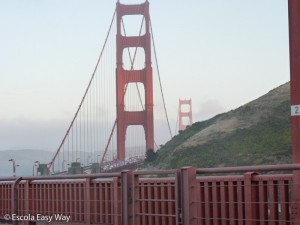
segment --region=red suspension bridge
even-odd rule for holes
[[[79,168],[78,172],[82,173],[82,169],[97,171],[101,168],[111,168],[117,166],[144,160],[146,150],[153,150],[157,148],[154,138],[154,115],[153,77],[151,57],[151,49],[154,49],[156,70],[159,82],[160,80],[150,17],[149,12],[149,4],[147,0],[144,4],[136,5],[125,5],[118,3],[109,27],[105,42],[90,81],[73,119],[65,135],[52,160],[48,166],[53,173],[63,173],[68,166]],[[136,34],[127,35],[125,16],[135,16],[140,24],[136,29]],[[162,88],[161,89],[162,103],[165,110]],[[173,137],[168,122],[165,124],[169,127],[170,137]],[[167,112],[164,112],[168,121]],[[114,30],[118,31],[115,36]]]
[[[69,175],[9,178],[0,179],[0,219],[19,224],[34,224],[42,222],[81,224],[148,225],[156,224],[169,225],[190,225],[203,224],[207,225],[274,224],[300,224],[300,60],[300,0],[289,0],[290,67],[291,71],[291,104],[293,155],[293,164],[283,165],[224,168],[199,168],[188,167],[175,170],[151,171],[124,171],[115,173],[80,175]],[[72,121],[56,153],[48,166],[53,172],[64,173],[68,164],[73,163],[73,169],[79,168],[92,169],[94,164],[104,166],[117,162],[121,164],[132,158],[145,155],[145,151],[155,148],[153,106],[153,78],[151,58],[151,49],[155,51],[149,13],[149,4],[147,0],[143,5],[123,5],[118,2],[109,29],[105,43],[89,84]],[[128,36],[124,24],[123,15],[142,15],[142,20],[136,36]],[[287,174],[259,174],[263,171],[291,171]],[[138,132],[130,130],[130,126],[141,126]],[[117,40],[111,38],[114,27],[117,32]],[[117,90],[111,89],[115,85]],[[139,138],[140,132],[144,136]]]

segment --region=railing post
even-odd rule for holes
[[[29,205],[30,203],[29,199],[30,201],[29,188],[30,182],[31,181],[27,180],[26,179],[24,187],[25,189],[24,193],[25,193],[23,201],[25,201],[24,206],[25,206],[24,211],[24,215],[29,215]],[[26,225],[32,224],[36,224],[37,223],[27,220],[22,222]]]
[[[121,191],[119,187],[120,182],[120,178],[118,177],[113,179],[112,187],[112,205],[113,203],[112,212],[112,225],[119,225],[120,223],[121,215],[119,202],[121,199]]]
[[[121,203],[122,211],[122,225],[133,225],[133,206],[132,191],[133,179],[133,175],[132,171],[128,170],[121,172],[121,187],[122,195],[121,193],[122,199]]]
[[[85,224],[91,224],[91,192],[90,194],[91,188],[91,178],[87,178],[85,179],[85,183],[84,200],[84,218]]]
[[[176,201],[175,205],[176,209],[176,225],[182,224],[182,202],[181,195],[182,197],[181,186],[182,182],[181,181],[181,175],[180,170],[176,170],[175,177],[175,197]]]
[[[245,218],[245,224],[248,225],[253,225],[257,224],[259,215],[258,209],[259,211],[258,198],[258,185],[253,184],[253,176],[257,175],[258,174],[253,172],[249,172],[244,174],[244,190]]]
[[[292,225],[300,223],[300,171],[294,171],[293,176],[292,187],[291,191],[292,189],[291,210],[291,219]]]
[[[194,199],[198,199],[196,197],[196,188],[195,190],[196,182],[196,169],[193,167],[185,167],[181,168],[181,196],[182,202],[181,200],[182,206],[182,219],[183,225],[195,225],[197,221],[196,219],[197,211],[196,205],[194,201]]]
[[[12,214],[18,215],[18,184],[21,182],[22,178],[23,177],[20,177],[16,179],[12,186]],[[13,225],[18,225],[18,221],[13,221]]]
[[[139,186],[138,188],[139,182],[139,175],[133,173],[132,178],[132,186],[131,184],[132,190],[132,205],[133,210],[132,215],[132,225],[141,225],[140,220],[140,218],[136,218],[139,216],[137,215],[140,211],[140,206],[137,202],[137,200],[139,197]]]

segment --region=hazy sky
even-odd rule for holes
[[[150,11],[164,92],[171,124],[173,131],[175,127],[179,98],[192,98],[194,121],[206,119],[212,116],[238,107],[262,95],[289,80],[288,29],[287,0],[150,0]],[[116,0],[0,0],[0,150],[29,148],[51,150],[56,149],[73,116],[92,73],[107,32],[114,11]],[[131,4],[143,1],[124,0],[120,2]]]

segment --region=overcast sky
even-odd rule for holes
[[[289,80],[288,29],[287,0],[150,0],[150,11],[162,82],[171,124],[173,131],[176,121],[179,98],[192,99],[194,122],[210,118],[215,115],[238,107],[264,94]],[[77,108],[93,70],[105,38],[117,1],[82,0],[0,0],[0,150],[29,148],[33,149],[56,150]],[[162,144],[169,137],[156,129],[156,136],[164,137],[157,144]],[[130,4],[143,1],[124,0],[120,2]]]

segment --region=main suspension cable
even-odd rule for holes
[[[157,55],[155,45],[153,32],[151,18],[150,21],[150,25],[152,41],[155,58],[157,71],[158,72],[158,76],[159,80],[160,88],[161,93],[164,107],[165,114],[167,121],[168,127],[170,134],[171,138],[173,137],[170,125],[168,116],[166,107],[165,100],[163,92],[162,84],[160,76],[160,72],[159,71]]]
[[[111,30],[116,13],[116,9],[115,9],[112,20],[111,21],[109,29],[103,46],[99,57],[93,72],[92,75],[92,76],[89,82],[83,97],[75,114],[62,141],[57,150],[52,160],[48,165],[48,168],[51,168],[64,143],[70,131],[73,126],[75,119],[76,119],[79,112],[86,97],[89,89],[96,73],[97,69],[103,54],[108,38]]]

